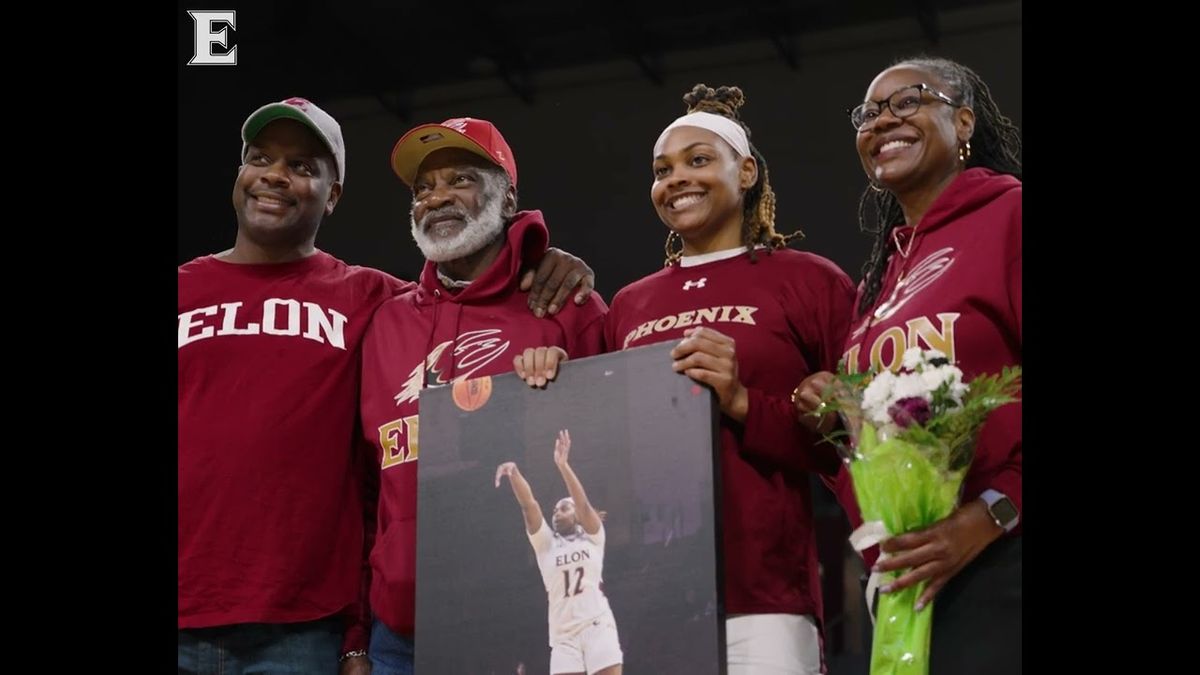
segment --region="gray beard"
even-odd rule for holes
[[[424,226],[432,217],[447,212],[444,210],[426,212],[420,224],[410,215],[411,230],[413,238],[426,259],[438,263],[460,259],[478,252],[494,241],[504,231],[505,221],[502,214],[503,204],[503,194],[493,194],[489,188],[485,193],[486,202],[478,215],[473,217],[455,208],[455,212],[463,215],[466,225],[459,233],[449,239],[435,238],[426,233]]]

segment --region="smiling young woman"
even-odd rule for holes
[[[652,158],[651,204],[669,231],[666,267],[617,292],[607,319],[606,340],[610,348],[631,348],[668,340],[681,340],[673,352],[674,369],[712,388],[721,406],[720,457],[728,667],[731,675],[747,674],[768,665],[783,673],[817,673],[821,670],[821,599],[808,472],[833,473],[839,464],[833,450],[796,423],[789,398],[797,376],[834,368],[849,322],[854,291],[850,278],[828,259],[786,247],[799,233],[781,235],[775,231],[775,199],[763,155],[749,142],[750,131],[738,114],[746,99],[740,87],[709,87],[700,83],[684,96],[689,112],[668,125],[655,143]]]

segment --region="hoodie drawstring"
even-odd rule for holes
[[[441,301],[441,289],[433,289],[433,295],[434,315],[427,341],[426,347],[424,353],[422,367],[422,389],[429,387],[429,374],[431,367],[436,366],[436,363],[430,365],[429,360],[433,347],[439,318]]]
[[[457,359],[456,357],[457,341],[460,335],[461,320],[464,310],[464,305],[455,302],[456,314],[452,341],[450,349],[451,366],[449,380],[453,382],[456,376]]]

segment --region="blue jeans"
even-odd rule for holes
[[[245,624],[180,630],[178,634],[178,675],[264,675],[268,674],[309,675],[327,675],[338,672],[338,659],[344,632],[344,623],[339,619],[334,618],[308,622],[285,624]]]
[[[399,635],[393,632],[383,623],[377,619],[373,623],[368,651],[372,667],[372,675],[414,675],[414,646],[412,638]]]

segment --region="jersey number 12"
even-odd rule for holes
[[[584,572],[583,566],[575,568],[576,573],[576,581],[574,591],[571,590],[571,570],[564,570],[564,597],[568,598],[574,595],[578,595],[582,590],[581,585]]]

